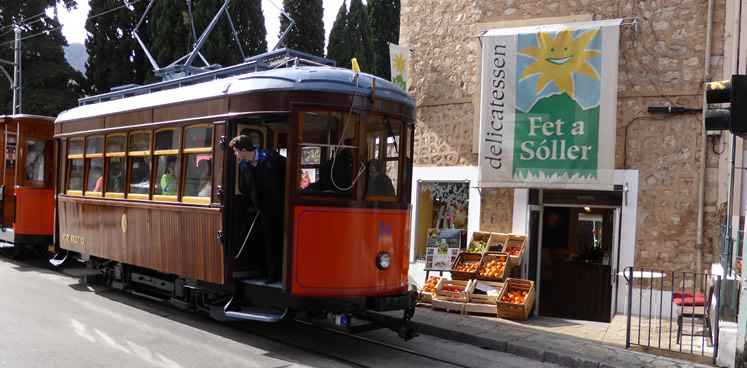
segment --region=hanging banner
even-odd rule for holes
[[[408,62],[409,54],[408,49],[404,47],[395,44],[389,43],[391,75],[392,82],[404,90],[406,90]]]
[[[613,189],[617,104],[616,100],[620,19],[614,20],[490,30],[482,38],[483,47],[479,171],[478,185],[485,187],[511,187],[609,190]]]

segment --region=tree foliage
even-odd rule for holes
[[[356,58],[362,71],[368,73],[374,73],[376,69],[376,59],[371,29],[366,6],[362,4],[361,0],[351,0],[347,23],[345,33],[345,44],[348,45],[352,57]]]
[[[400,0],[368,0],[369,17],[373,34],[373,40],[376,57],[376,69],[374,74],[387,80],[391,79],[390,59],[388,43],[398,44],[399,40],[400,22]]]
[[[329,59],[335,60],[338,67],[350,68],[350,61],[352,57],[348,46],[345,42],[345,32],[348,18],[346,1],[344,0],[339,10],[330,33],[327,48],[327,53],[326,57]]]
[[[291,29],[281,43],[282,47],[288,48],[318,56],[324,56],[324,46],[325,36],[323,22],[323,4],[322,0],[284,0],[284,11],[295,21],[295,25]],[[280,16],[280,29],[279,38],[284,33],[290,22],[282,13]]]
[[[60,30],[60,25],[55,13],[53,17],[44,16],[46,8],[54,9],[55,0],[3,0],[0,4],[0,59],[10,62],[14,61],[14,51],[12,47],[14,40],[13,24],[20,25],[22,41],[21,49],[22,53],[22,98],[21,113],[55,116],[64,110],[76,106],[78,98],[82,96],[81,83],[84,77],[65,61],[63,48],[67,43]],[[0,77],[0,115],[13,113],[11,84],[3,73]],[[0,64],[12,76],[12,66]]]
[[[223,66],[229,66],[243,62],[242,51],[245,57],[253,56],[267,51],[266,30],[260,1],[235,1],[230,3],[229,10],[231,23],[225,13],[221,13],[215,26],[200,51],[210,64],[219,64]],[[208,1],[195,1],[193,10],[196,33],[196,38],[198,39],[222,7],[224,2]],[[235,38],[231,26],[232,22],[238,39],[238,44]],[[237,47],[241,44],[241,50]]]

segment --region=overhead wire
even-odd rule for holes
[[[32,24],[41,20],[41,16],[46,16],[46,11],[43,12],[38,14],[27,18],[24,21],[24,23],[7,25],[5,26],[0,26],[0,32],[1,32],[6,29],[15,27],[16,26],[23,26]],[[76,0],[71,0],[63,4],[65,7],[70,4],[78,1]],[[10,32],[7,32],[0,35],[1,36],[5,35],[6,34]],[[40,18],[40,19],[34,20],[34,18]]]

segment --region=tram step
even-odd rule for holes
[[[269,310],[266,308],[258,308],[244,307],[237,311],[225,310],[225,306],[215,305],[210,307],[210,317],[218,321],[255,320],[253,321],[270,322],[277,322],[283,319],[288,312],[288,309],[284,310]]]

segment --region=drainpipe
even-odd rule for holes
[[[697,238],[696,239],[696,272],[702,272],[702,258],[703,246],[704,204],[705,200],[704,195],[705,183],[706,161],[707,132],[705,128],[705,113],[708,107],[705,96],[703,96],[702,122],[701,137],[701,156],[699,174],[698,203]],[[708,4],[707,23],[704,68],[704,84],[711,81],[710,69],[712,28],[713,18],[713,0],[709,0]]]

